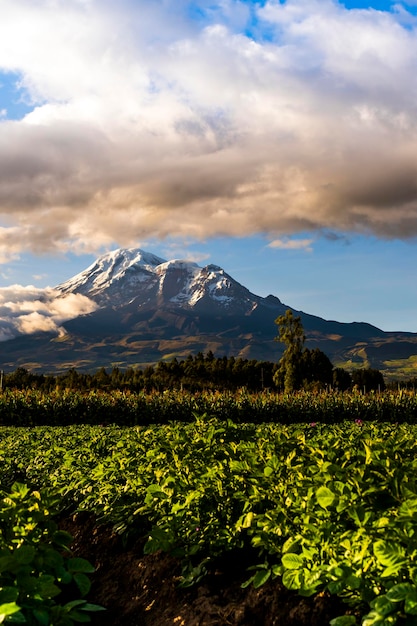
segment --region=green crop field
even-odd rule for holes
[[[365,413],[354,412],[351,420],[330,424],[310,420],[314,405],[311,401],[308,421],[293,424],[236,422],[200,414],[185,422],[132,426],[71,424],[67,426],[0,427],[0,484],[4,498],[16,481],[35,489],[59,495],[59,511],[88,510],[101,522],[110,522],[121,535],[147,537],[145,552],[163,550],[182,560],[182,586],[192,585],[202,579],[216,558],[239,550],[248,555],[247,585],[261,586],[268,580],[280,577],[286,587],[306,596],[326,591],[343,598],[350,610],[332,622],[332,626],[407,624],[417,624],[417,425],[370,420],[368,403],[387,409],[383,402],[399,405],[400,401],[415,412],[415,397],[361,398]],[[301,399],[293,398],[299,410]],[[347,407],[353,398],[345,396]]]

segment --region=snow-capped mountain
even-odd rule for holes
[[[278,360],[283,350],[282,344],[276,342],[277,328],[274,320],[289,307],[272,295],[265,298],[255,295],[216,265],[201,267],[195,263],[183,260],[166,260],[139,249],[118,249],[102,256],[84,271],[56,287],[57,292],[74,300],[73,293],[92,300],[93,307],[86,307],[82,297],[83,309],[92,311],[63,321],[59,329],[20,335],[1,344],[1,368],[9,372],[19,366],[40,371],[65,371],[72,367],[82,370],[94,370],[100,367],[124,367],[154,364],[163,359],[184,358],[191,354],[211,351],[217,356],[229,356],[261,360]],[[326,353],[335,365],[343,363],[385,369],[391,361],[395,370],[397,361],[417,354],[417,333],[386,333],[366,323],[343,323],[327,320],[293,309],[295,315],[300,315],[309,348],[318,348]]]
[[[221,310],[229,315],[236,313],[247,315],[257,307],[262,298],[251,293],[231,277],[220,267],[212,264],[202,267],[193,262],[182,260],[167,261],[154,255],[139,249],[118,249],[102,256],[84,271],[56,288],[64,294],[79,293],[92,299],[101,307],[105,306],[118,307],[134,303],[137,310],[145,310],[156,305],[174,309],[188,309],[207,313]]]

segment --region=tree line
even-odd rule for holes
[[[249,360],[232,357],[215,357],[210,352],[205,355],[201,353],[182,360],[161,361],[154,366],[122,369],[115,367],[107,369],[103,367],[93,373],[78,372],[75,368],[56,375],[33,373],[22,367],[3,375],[2,389],[38,389],[46,392],[69,389],[83,391],[96,390],[124,390],[133,392],[146,391],[160,391],[175,389],[183,389],[188,391],[213,390],[224,390],[233,391],[244,388],[252,392],[267,390],[276,391],[285,390],[285,386],[280,384],[281,373],[279,364],[266,361]],[[343,391],[355,388],[362,390],[383,390],[385,386],[381,372],[369,368],[359,369],[351,373],[339,368],[333,368],[330,374],[321,352],[316,349],[305,353],[303,359],[304,377],[299,385],[293,389],[317,390],[332,389]]]

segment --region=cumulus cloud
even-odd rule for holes
[[[173,237],[201,239],[219,235],[241,236],[259,232],[281,242],[283,236],[307,231],[360,232],[385,237],[409,238],[417,236],[417,24],[406,3],[399,2],[391,13],[369,9],[349,10],[335,0],[271,0],[251,5],[242,1],[134,0],[3,0],[0,24],[0,69],[18,74],[20,91],[33,109],[20,121],[0,118],[0,263],[22,251],[93,251],[110,244],[133,245],[140,239]]]
[[[80,294],[73,294],[63,295],[51,288],[39,289],[32,286],[25,287],[18,285],[14,285],[4,288],[0,288],[0,341],[6,341],[22,334],[31,334],[36,332],[45,331],[61,334],[63,330],[61,324],[68,320],[93,311],[97,308],[96,304],[86,297]]]

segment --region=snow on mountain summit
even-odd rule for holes
[[[137,248],[119,249],[107,253],[101,256],[92,264],[88,268],[62,284],[58,285],[57,289],[63,293],[73,292],[82,294],[94,299],[100,300],[109,290],[113,292],[117,290],[118,283],[125,283],[125,287],[129,285],[133,286],[137,282],[142,282],[147,276],[153,272],[155,267],[166,262],[161,258]]]
[[[185,308],[204,311],[206,313],[214,313],[219,308],[230,313],[237,311],[244,314],[249,312],[258,305],[259,297],[251,293],[227,274],[221,267],[211,264],[202,268],[194,262],[179,259],[167,261],[143,250],[132,248],[115,250],[100,257],[87,269],[56,288],[62,293],[80,293],[94,300],[100,307],[109,306],[116,308],[134,303],[136,309],[140,309],[164,306],[170,308]]]

